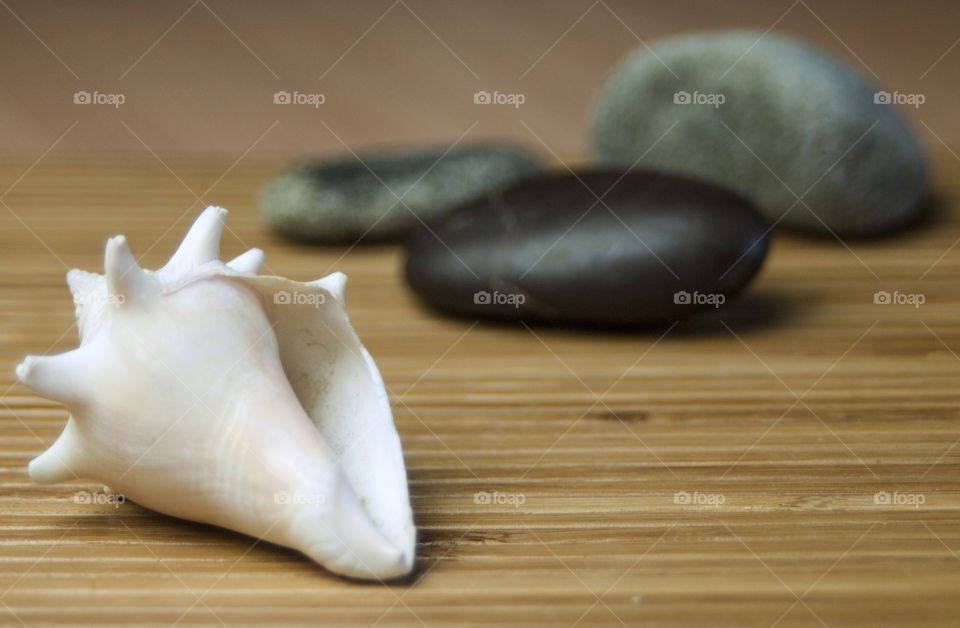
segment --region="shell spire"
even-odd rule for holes
[[[46,483],[78,478],[94,479],[146,507],[181,518],[218,525],[296,549],[333,572],[351,577],[381,579],[401,576],[413,569],[415,538],[401,447],[379,371],[349,324],[342,301],[346,277],[340,272],[307,284],[256,273],[263,262],[263,252],[253,248],[225,265],[219,258],[219,241],[226,211],[212,206],[200,215],[169,262],[155,273],[139,267],[123,235],[107,241],[104,276],[72,269],[66,276],[74,297],[81,338],[80,347],[60,355],[27,358],[15,369],[19,379],[39,394],[64,404],[72,414],[57,442],[28,465],[32,479]]]

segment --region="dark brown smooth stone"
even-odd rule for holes
[[[406,244],[406,281],[426,304],[445,313],[481,319],[504,319],[593,326],[649,326],[669,323],[704,309],[721,307],[745,286],[760,268],[768,248],[768,225],[754,204],[728,189],[697,180],[651,171],[604,171],[536,177],[468,202],[442,219],[417,229]]]

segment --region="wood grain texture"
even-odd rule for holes
[[[255,211],[255,191],[278,164],[227,163],[40,163],[0,164],[0,219],[0,527],[0,625],[431,625],[663,625],[798,626],[957,625],[960,582],[960,325],[957,321],[960,272],[960,164],[947,153],[936,164],[937,210],[931,220],[894,239],[849,242],[777,236],[764,270],[747,295],[718,314],[652,332],[601,334],[445,319],[421,310],[400,280],[400,255],[396,247],[317,248],[287,243],[265,230]],[[206,202],[231,208],[223,246],[225,258],[256,244],[267,252],[269,271],[306,281],[338,268],[350,276],[346,302],[354,324],[384,374],[403,441],[419,535],[417,573],[409,583],[358,584],[331,577],[295,553],[231,533],[162,516],[130,503],[115,506],[74,504],[75,492],[99,488],[90,481],[39,487],[26,476],[26,463],[54,440],[67,418],[64,410],[14,383],[13,368],[25,354],[71,349],[77,336],[63,273],[70,267],[101,269],[104,240],[122,231],[147,268],[161,264]],[[923,306],[874,304],[878,290],[925,295]],[[475,503],[477,491],[497,492],[492,504]],[[895,503],[876,504],[880,490]]]

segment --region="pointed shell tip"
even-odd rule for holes
[[[15,371],[18,378],[21,382],[26,383],[35,360],[34,356],[27,356],[21,363],[16,366]]]

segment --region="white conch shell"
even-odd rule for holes
[[[357,578],[389,578],[407,574],[413,566],[415,537],[401,446],[380,374],[348,322],[342,299],[346,276],[338,272],[308,284],[256,273],[264,258],[256,248],[225,264],[219,258],[219,241],[226,210],[210,206],[201,214],[170,261],[155,273],[139,268],[122,235],[107,241],[104,276],[71,269],[67,277],[76,304],[81,346],[67,353],[46,357],[29,356],[15,369],[19,379],[40,394],[63,403],[72,414],[56,443],[29,464],[30,477],[43,484],[80,477],[94,479],[144,506],[173,516],[218,525],[299,550],[331,571]]]

